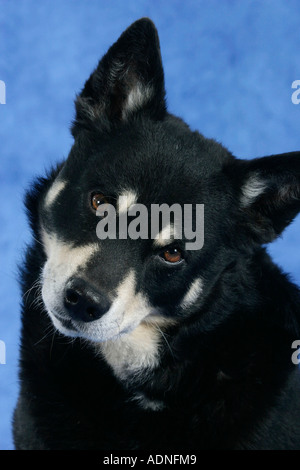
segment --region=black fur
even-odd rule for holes
[[[27,195],[26,202],[34,237],[22,271],[23,304],[20,367],[21,390],[14,416],[14,439],[16,449],[160,449],[165,450],[196,449],[300,449],[300,370],[292,361],[292,341],[300,339],[300,291],[272,261],[262,245],[271,241],[280,234],[300,210],[300,152],[246,161],[237,159],[218,143],[190,130],[186,124],[166,112],[163,72],[156,29],[150,20],[142,19],[133,24],[109,50],[87,82],[76,102],[76,116],[72,129],[75,140],[68,159],[44,179],[40,179]],[[36,283],[46,259],[40,228],[41,222],[49,231],[57,233],[67,242],[82,246],[93,241],[101,243],[101,250],[96,262],[89,267],[91,279],[97,280],[104,291],[118,284],[131,266],[137,274],[138,288],[160,310],[162,317],[176,319],[175,323],[164,328],[159,365],[153,370],[124,382],[115,377],[109,365],[95,351],[92,344],[79,338],[71,340],[58,332],[49,334],[51,321],[40,298],[40,286]],[[151,240],[97,240],[95,230],[97,221],[88,206],[88,196],[95,187],[113,199],[122,187],[135,188],[141,202],[148,206],[152,203],[203,203],[205,208],[205,241],[202,250],[185,252],[183,243],[179,244],[185,259],[180,265],[170,266],[161,261],[159,249],[153,251]],[[68,183],[49,212],[44,209],[44,196],[59,172]],[[192,281],[200,276],[203,281],[204,291],[188,309],[179,305]],[[166,408],[156,411],[143,409],[132,397],[140,392],[150,399],[163,401]],[[263,184],[263,192],[245,202],[244,189],[257,181]],[[136,102],[128,106],[129,93]]]

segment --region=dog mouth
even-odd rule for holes
[[[65,336],[82,338],[94,342],[103,342],[109,340],[114,340],[133,331],[137,325],[130,325],[122,326],[121,322],[116,320],[113,322],[109,322],[98,320],[93,321],[86,323],[87,322],[76,321],[65,316],[60,313],[51,311],[49,314],[56,329]]]
[[[78,337],[79,335],[78,329],[76,327],[73,323],[72,320],[56,312],[55,313],[51,311],[51,313],[47,308],[48,314],[55,328],[61,333],[66,336],[73,337]]]
[[[73,326],[72,320],[61,316],[61,315],[54,314],[55,317],[57,321],[59,321],[61,323],[62,327],[68,330],[76,330],[76,328],[74,324]]]
[[[124,312],[116,314],[116,312],[112,312],[104,318],[88,322],[78,321],[70,318],[59,311],[47,311],[56,329],[65,336],[76,338],[76,337],[88,340],[92,342],[104,342],[110,340],[115,340],[133,332],[140,324],[153,324],[157,325],[165,321],[161,315],[161,312],[156,309],[152,309],[148,314],[138,320],[133,318],[129,321],[123,320],[126,316]]]

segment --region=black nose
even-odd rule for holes
[[[73,320],[88,322],[98,319],[108,311],[110,307],[110,302],[105,295],[94,288],[84,280],[79,278],[72,278],[67,283],[65,289],[64,306]]]

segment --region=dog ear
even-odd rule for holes
[[[275,239],[292,221],[300,210],[300,152],[289,153],[260,158],[248,161],[238,161],[235,171],[235,180],[237,175],[236,170],[240,175],[243,184],[238,189],[240,197],[240,209],[242,212],[242,226],[246,227],[248,235],[250,233],[258,243],[268,243]],[[234,174],[231,179],[234,180]]]
[[[156,119],[161,119],[166,111],[164,81],[164,77],[157,31],[151,20],[144,18],[132,24],[111,47],[101,60],[95,70],[87,81],[76,101],[76,116],[71,133],[75,136],[80,128],[89,128],[95,124],[107,127],[113,122],[125,121],[134,113],[141,111],[146,112]]]

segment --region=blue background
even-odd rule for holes
[[[11,416],[17,396],[17,370],[20,321],[19,316],[20,295],[17,280],[17,264],[20,260],[29,235],[22,204],[23,193],[35,175],[43,173],[45,168],[68,154],[72,141],[69,130],[74,111],[73,100],[102,55],[128,25],[142,16],[150,16],[159,30],[164,65],[169,109],[186,120],[193,129],[199,129],[205,136],[216,138],[237,156],[247,158],[290,151],[300,150],[300,107],[291,103],[291,83],[300,77],[300,35],[299,31],[300,5],[299,0],[146,0],[101,0],[95,1],[71,0],[0,0],[0,79],[6,83],[6,105],[0,105],[0,229],[0,286],[1,292],[0,315],[0,339],[6,343],[6,365],[0,365],[0,449],[12,449]],[[299,216],[282,237],[268,248],[276,260],[300,284]]]

